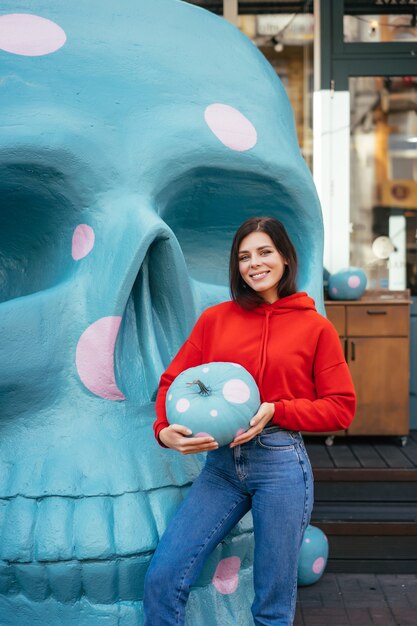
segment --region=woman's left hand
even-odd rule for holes
[[[229,447],[231,448],[245,443],[249,441],[259,434],[274,415],[275,409],[274,403],[263,402],[260,406],[255,416],[251,419],[250,424],[251,428],[235,438]]]

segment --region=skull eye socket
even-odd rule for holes
[[[211,168],[199,168],[189,172],[180,179],[176,180],[160,193],[157,200],[161,216],[174,232],[181,246],[191,278],[196,280],[217,285],[228,285],[229,255],[232,241],[235,231],[241,223],[250,217],[264,215],[274,216],[284,223],[291,237],[293,230],[293,202],[289,197],[284,187],[275,180],[252,173],[231,171]]]
[[[71,187],[63,173],[53,168],[41,166],[37,164],[18,164],[14,163],[0,167],[1,204],[0,215],[0,302],[44,290],[60,282],[74,267],[74,262],[71,256],[71,239],[73,230],[79,219],[77,215],[81,204],[78,193]]]

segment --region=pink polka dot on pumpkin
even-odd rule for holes
[[[236,591],[239,582],[238,573],[241,565],[241,561],[239,557],[233,556],[222,559],[219,563],[214,574],[212,581],[214,586],[218,592],[225,595],[233,593]]]
[[[242,152],[253,148],[257,142],[257,131],[253,125],[238,109],[226,104],[215,103],[208,106],[205,111],[204,115],[207,125],[217,138],[227,147],[233,150]]]
[[[46,18],[37,15],[21,13],[15,14],[8,14],[0,16],[0,49],[10,53],[25,56],[43,56],[54,52],[61,48],[66,42],[66,35],[63,29],[56,23]]]
[[[324,567],[325,563],[325,559],[323,557],[319,557],[313,562],[312,569],[315,574],[320,574],[322,571]]]
[[[333,294],[337,294],[338,290],[336,287],[332,287],[331,290]]]
[[[360,279],[357,275],[353,275],[349,277],[347,282],[349,287],[351,288],[355,288],[359,287],[360,283]]]
[[[93,229],[89,225],[85,224],[79,224],[74,231],[72,239],[72,255],[73,259],[78,261],[86,256],[90,253],[94,246],[95,240],[95,234]]]
[[[176,408],[179,413],[183,413],[187,411],[189,408],[190,407],[190,403],[188,399],[184,398],[180,398],[176,403]]]

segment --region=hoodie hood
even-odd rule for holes
[[[263,303],[257,307],[253,309],[253,312],[263,315],[272,314],[281,314],[296,310],[305,310],[310,309],[315,311],[316,309],[314,300],[304,292],[298,292],[282,298],[271,304],[267,303]]]
[[[259,361],[260,381],[264,380],[263,379],[266,364],[267,350],[270,328],[270,318],[274,315],[292,313],[290,312],[305,310],[316,310],[314,300],[308,296],[305,292],[299,292],[283,298],[282,298],[271,304],[267,303],[263,303],[252,311],[265,317],[263,324],[259,355]]]

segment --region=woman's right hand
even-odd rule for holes
[[[169,426],[162,429],[159,433],[159,439],[167,447],[174,449],[183,454],[190,454],[202,452],[205,452],[219,448],[219,446],[212,436],[196,437],[190,437],[192,431],[184,426],[176,424],[172,424]]]

